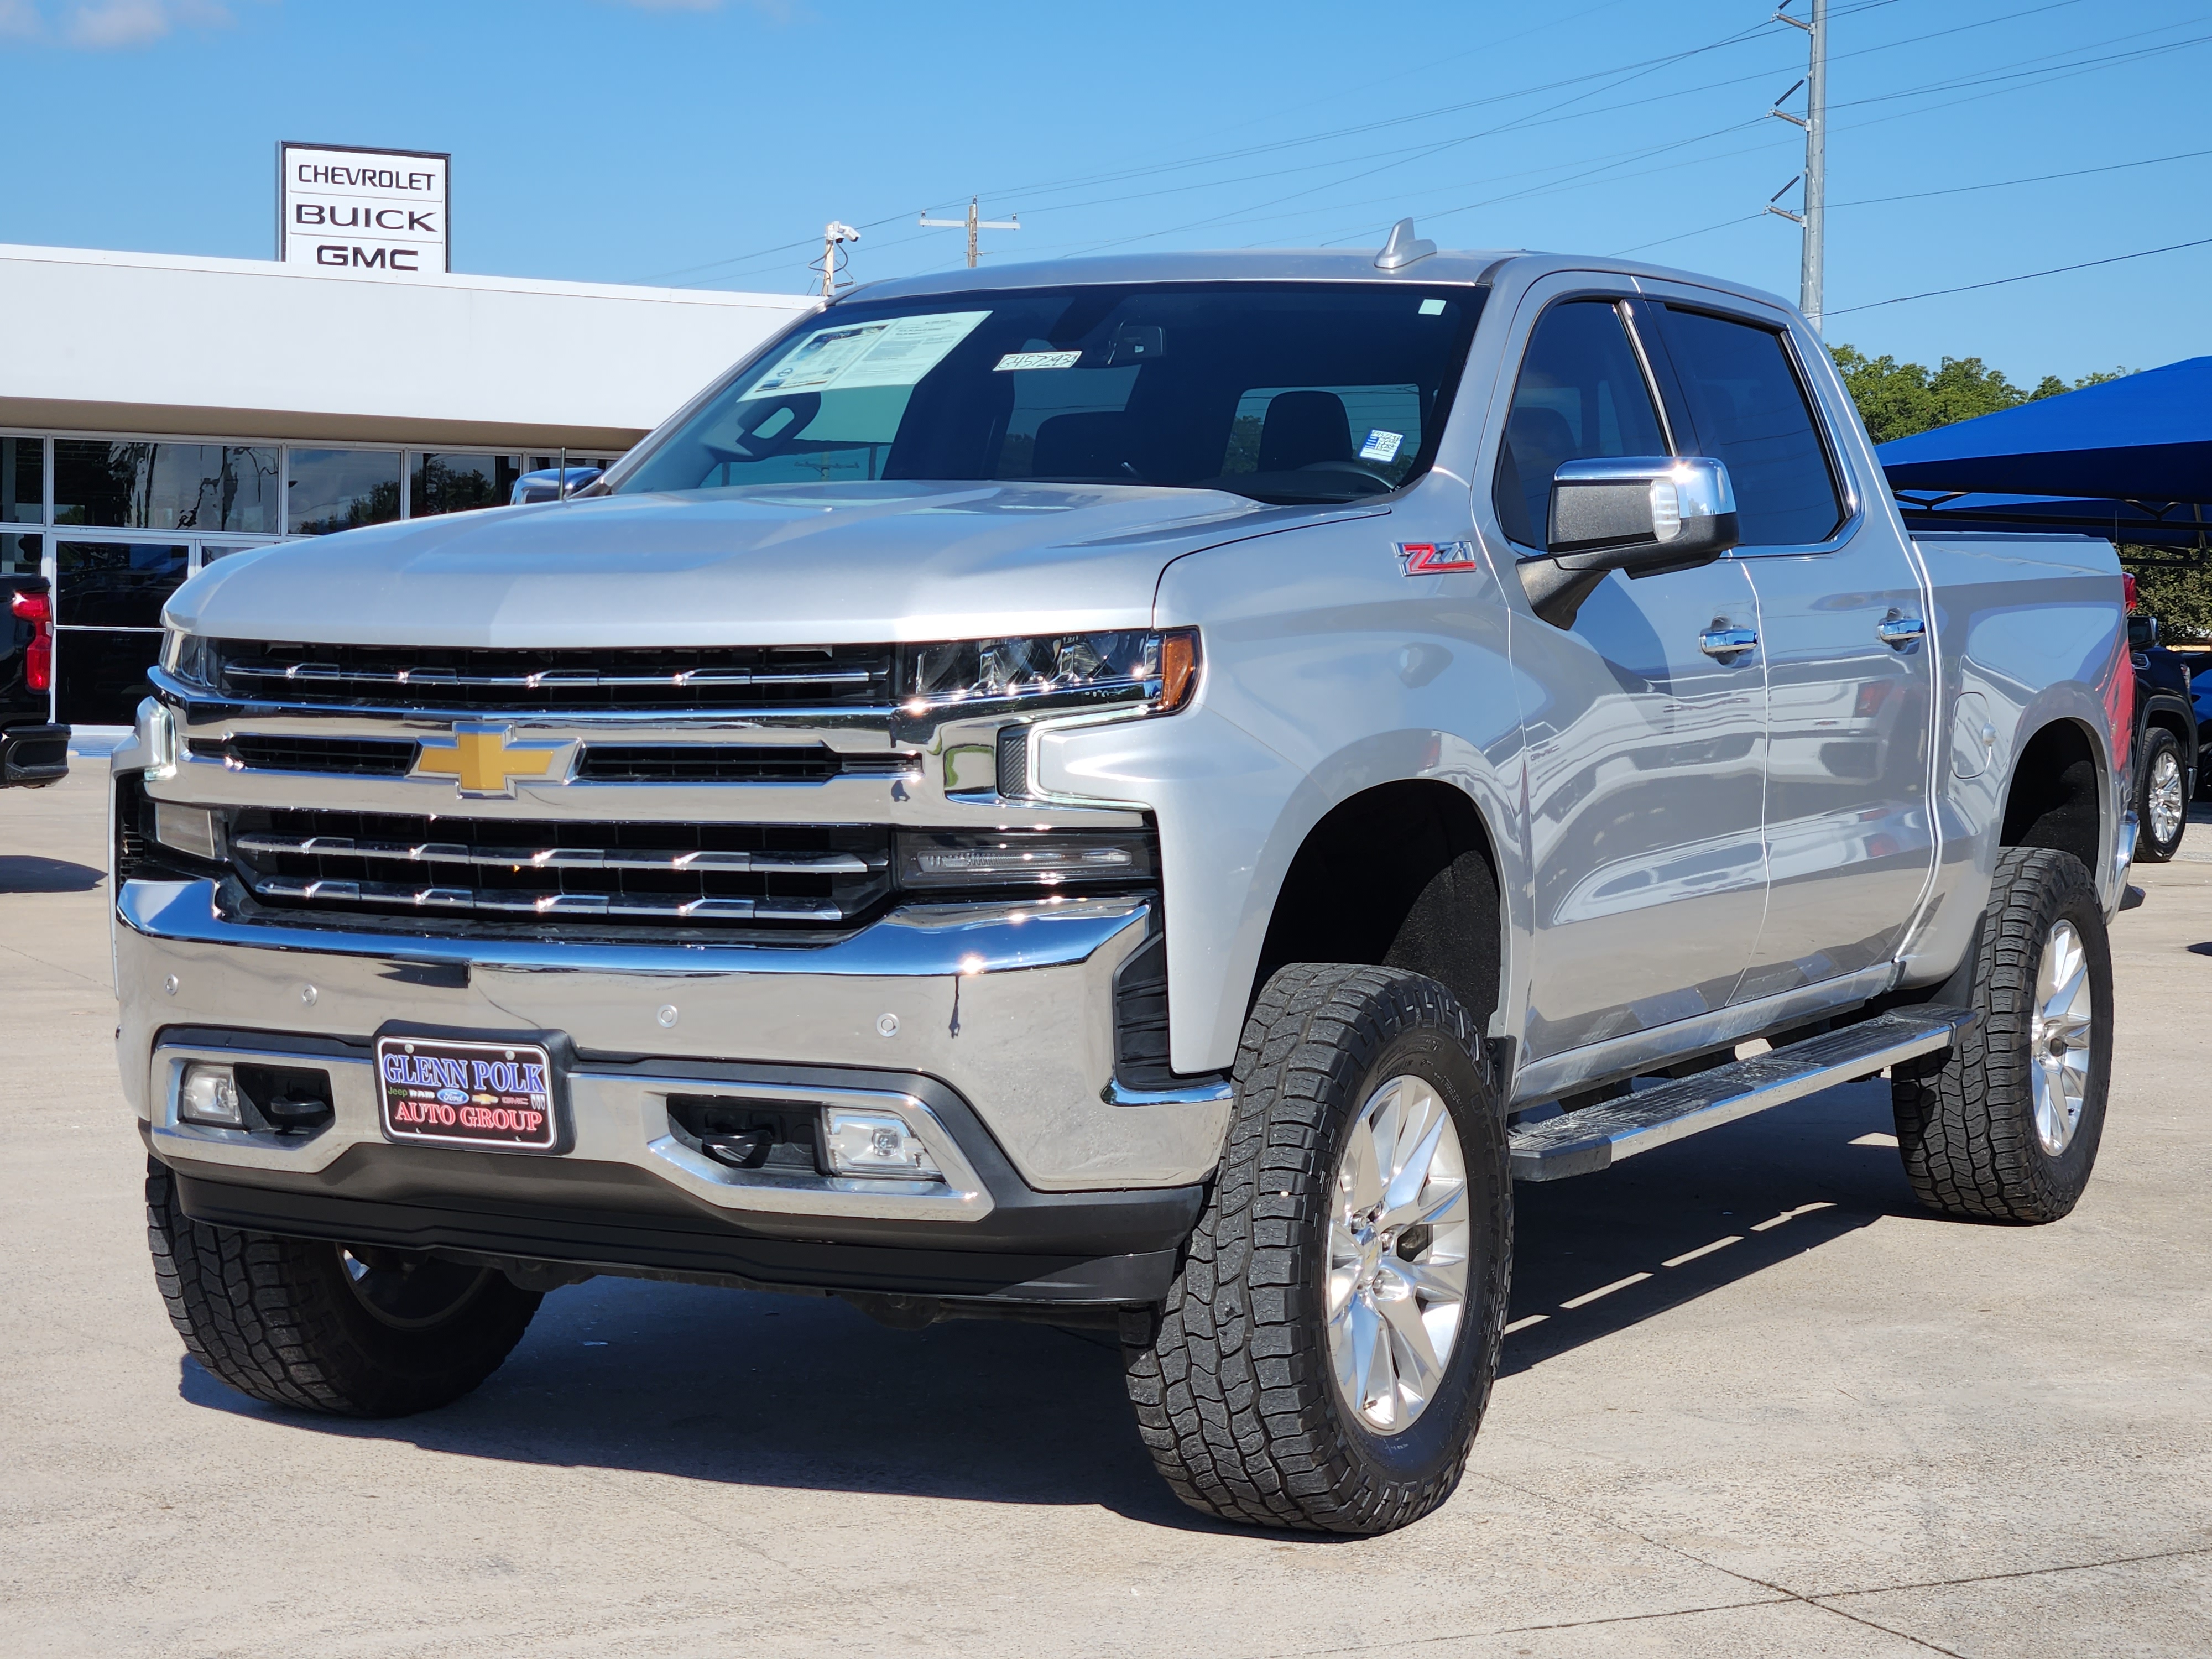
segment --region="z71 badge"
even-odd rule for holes
[[[1425,574],[1477,569],[1480,568],[1476,544],[1468,540],[1432,543],[1404,543],[1395,544],[1405,574],[1409,577]]]

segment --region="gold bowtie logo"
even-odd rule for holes
[[[514,796],[514,779],[548,776],[564,744],[509,744],[507,726],[495,724],[455,723],[451,739],[424,738],[414,772],[418,776],[457,778],[459,792],[465,796]]]

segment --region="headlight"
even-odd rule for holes
[[[212,685],[213,665],[210,642],[207,638],[175,629],[166,630],[160,660],[161,667],[176,678],[198,685]]]
[[[1149,885],[1155,878],[1153,838],[1149,831],[902,831],[898,836],[900,885],[908,889],[1021,889],[1048,891],[1076,887]]]
[[[975,702],[1147,703],[1155,712],[1171,713],[1187,703],[1197,684],[1200,657],[1196,630],[1158,632],[1122,631],[948,642],[910,647],[905,652],[904,702],[908,714]]]

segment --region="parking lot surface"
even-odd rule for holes
[[[1892,1148],[1885,1085],[1854,1085],[1643,1157],[1602,1176],[1518,1192],[1519,1255],[1505,1367],[1463,1486],[1442,1511],[1395,1537],[1339,1542],[1232,1531],[1185,1511],[1152,1476],[1122,1400],[1117,1355],[1098,1334],[969,1322],[894,1333],[837,1302],[604,1279],[553,1294],[509,1363],[468,1401],[417,1419],[360,1424],[280,1413],[228,1392],[186,1359],[161,1309],[143,1245],[142,1146],[114,1080],[103,848],[104,763],[86,760],[63,787],[0,794],[0,1092],[9,1134],[0,1193],[0,1649],[22,1655],[919,1654],[1480,1655],[2203,1655],[2212,1650],[2212,864],[2197,857],[2137,872],[2149,902],[2117,921],[2119,1054],[2098,1176],[2070,1219],[2039,1230],[1960,1224],[1916,1210]]]

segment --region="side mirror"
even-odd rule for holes
[[[2159,645],[2159,620],[2154,616],[2136,614],[2128,617],[2128,626],[2131,651],[2145,652]]]
[[[1736,546],[1739,535],[1735,496],[1724,465],[1705,458],[1638,457],[1572,460],[1559,466],[1553,478],[1547,556],[1522,561],[1518,572],[1535,613],[1557,627],[1571,627],[1581,604],[1611,570],[1624,570],[1632,579],[1703,566]]]

